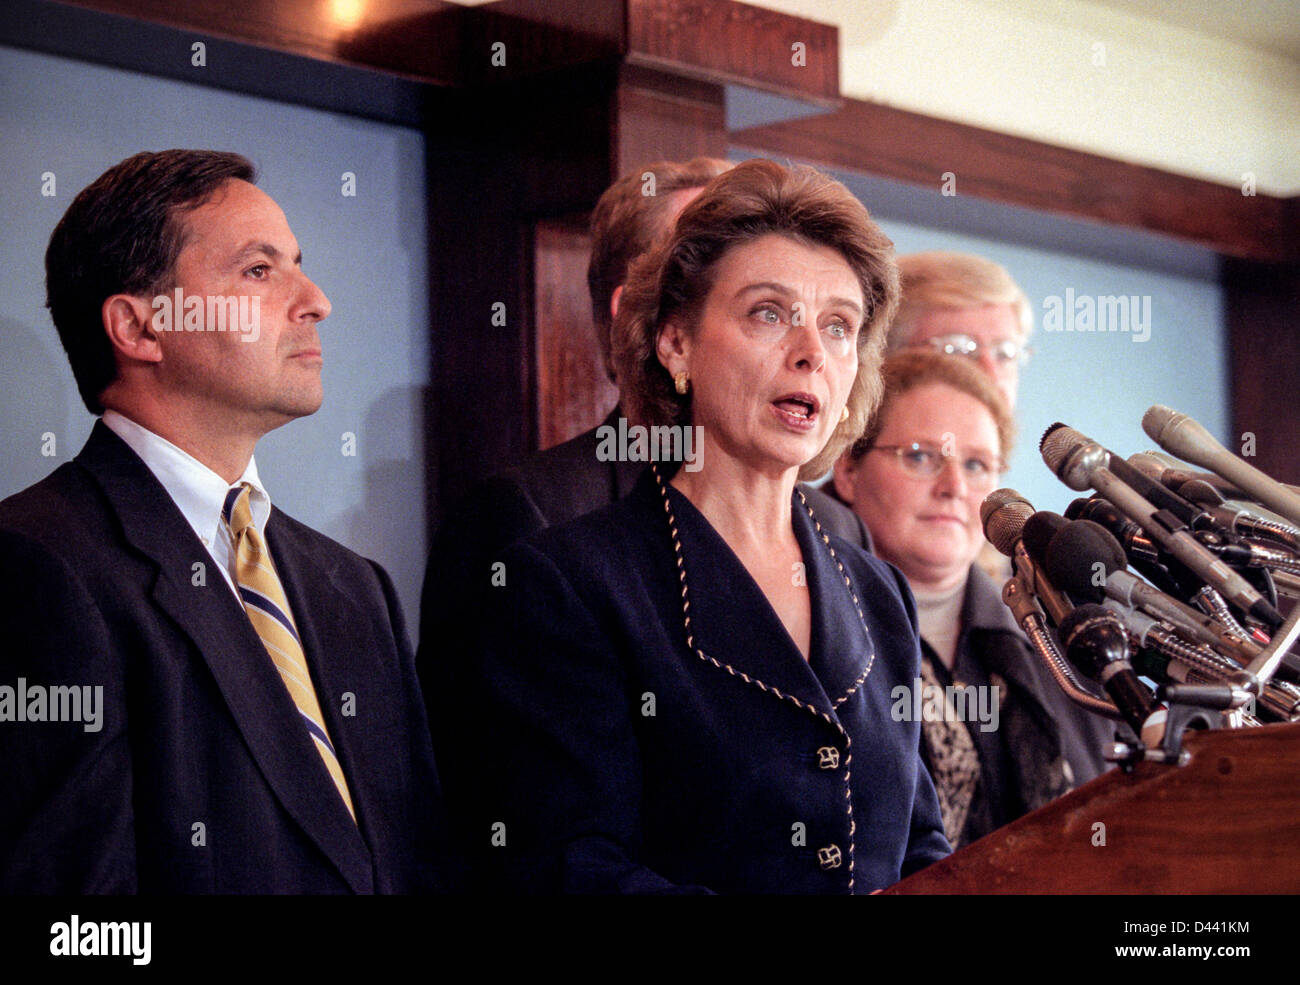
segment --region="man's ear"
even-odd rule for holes
[[[614,290],[611,295],[609,305],[610,310],[611,322],[617,317],[621,296],[625,285],[620,284]]]
[[[153,322],[154,311],[149,301],[141,296],[118,293],[106,298],[101,307],[102,323],[106,334],[116,354],[129,361],[152,363],[160,362],[163,354],[156,329]]]
[[[849,452],[845,452],[836,462],[832,476],[833,487],[841,499],[851,507],[854,502],[856,473],[860,463],[853,461]]]
[[[691,341],[679,319],[674,318],[662,326],[656,341],[658,360],[674,378],[678,372],[685,371],[689,374],[689,359],[691,347]]]

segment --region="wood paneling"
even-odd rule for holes
[[[595,333],[586,276],[590,252],[590,241],[585,216],[539,223],[535,229],[536,355],[539,448],[549,448],[581,433],[598,424],[618,400],[618,390],[608,378]]]
[[[1228,449],[1239,455],[1246,449],[1246,435],[1253,436],[1253,456],[1246,460],[1281,482],[1300,483],[1300,282],[1300,265],[1269,265],[1230,260],[1225,263],[1223,277],[1228,335],[1233,431]]]
[[[661,68],[714,82],[734,82],[805,99],[832,102],[839,98],[839,60],[838,27],[730,0],[628,0],[627,58],[630,63]]]
[[[331,62],[362,66],[437,85],[456,86],[496,85],[580,65],[629,61],[716,83],[731,82],[828,103],[838,98],[838,30],[832,26],[728,0],[505,0],[468,7],[445,0],[244,0],[233,8],[228,0],[61,0],[67,4]],[[505,59],[492,58],[499,42]]]
[[[1300,230],[1297,226],[1295,200],[1243,195],[1239,189],[858,100],[846,100],[842,108],[832,113],[737,131],[731,135],[735,144],[773,154],[905,181],[939,191],[946,172],[955,176],[956,193],[1170,236],[1204,246],[1225,255],[1263,261],[1300,261]]]
[[[523,82],[484,93],[464,93],[455,112],[443,113],[429,129],[429,200],[433,281],[433,370],[439,498],[443,506],[460,498],[473,481],[503,469],[536,449],[538,432],[536,362],[535,228],[544,219],[588,211],[608,182],[611,95],[617,78],[613,69],[577,69],[543,87]],[[504,304],[504,324],[494,324],[494,306]]]
[[[421,78],[437,84],[454,84],[460,19],[466,8],[446,0],[338,0],[243,0],[234,6],[227,0],[188,0],[182,4],[171,0],[67,0],[69,4],[196,32],[329,61],[343,61],[396,72],[411,71],[414,65],[422,63]],[[386,36],[394,22],[406,25],[405,33],[379,51],[366,41],[373,36]],[[357,54],[344,54],[352,46]],[[357,56],[368,51],[371,59]]]
[[[1143,762],[1132,775],[1111,772],[891,887],[886,893],[1300,893],[1300,854],[1292,850],[1300,836],[1300,725],[1291,724],[1241,730],[1189,733],[1185,743],[1193,758],[1184,768]]]
[[[641,165],[661,160],[686,161],[698,156],[726,157],[727,137],[725,117],[725,93],[722,86],[633,67],[621,69],[616,99],[616,120],[614,166],[611,181]]]

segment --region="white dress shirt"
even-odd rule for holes
[[[222,516],[225,499],[231,486],[220,476],[177,446],[112,409],[104,411],[103,424],[117,435],[139,456],[165,489],[210,554],[232,591],[238,597],[234,577],[235,558],[233,540]],[[250,507],[253,523],[265,540],[265,525],[271,513],[271,503],[258,475],[255,458],[251,458],[236,486],[246,482],[251,486]]]

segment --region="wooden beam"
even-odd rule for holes
[[[189,0],[183,4],[170,0],[65,0],[64,4],[127,17],[194,32],[198,41],[210,36],[331,62],[355,65],[419,77],[421,81],[443,85],[455,84],[460,47],[458,41],[466,8],[447,0],[371,0],[365,3],[333,4],[312,0],[244,0],[238,6],[238,16],[232,16],[231,5],[225,0]],[[396,35],[391,28],[400,23],[405,30]],[[375,39],[388,40],[380,47]]]
[[[836,26],[728,0],[627,0],[628,31],[626,53],[628,63],[645,65],[714,82],[739,84],[831,105],[839,100],[839,40]]]
[[[1243,194],[1240,189],[850,98],[833,113],[735,131],[731,134],[732,144],[831,167],[891,178],[931,188],[938,194],[948,173],[958,194],[1165,235],[1206,247],[1227,256],[1263,261],[1300,261],[1300,232],[1298,200]]]
[[[717,84],[735,83],[831,105],[838,99],[838,29],[833,26],[729,0],[503,0],[470,7],[445,0],[373,0],[329,3],[322,0],[244,0],[234,18],[227,0],[62,0],[54,6],[74,6],[194,32],[200,37],[221,38],[329,62],[369,68],[440,86],[495,85],[581,65],[622,60]]]

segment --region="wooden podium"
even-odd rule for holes
[[[1247,729],[1187,733],[1184,745],[1192,759],[1182,767],[1144,762],[1129,776],[1116,769],[885,890],[889,894],[1034,893],[1300,893],[1300,723]]]

